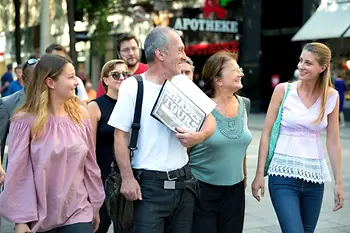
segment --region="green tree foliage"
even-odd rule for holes
[[[109,14],[109,10],[115,1],[111,0],[76,0],[76,12],[77,16],[82,16],[87,18],[90,27],[95,25],[95,29],[91,37],[92,49],[92,53],[102,55],[105,53],[106,45],[108,38],[111,25],[107,20]]]

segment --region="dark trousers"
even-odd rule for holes
[[[144,177],[139,182],[142,194],[142,201],[136,201],[134,205],[134,226],[133,233],[191,233],[192,218],[194,205],[194,194],[186,188],[182,189],[164,189],[163,185],[165,181],[155,178],[148,178]]]
[[[78,223],[55,228],[51,230],[43,232],[41,233],[74,233],[93,233],[93,227],[92,223],[88,222],[90,223]]]
[[[269,190],[271,198],[281,229],[283,233],[313,233],[316,227],[321,208],[324,190],[324,184],[321,184],[304,181],[300,179],[280,177],[281,176],[269,176]]]
[[[200,197],[195,199],[195,207],[194,211],[192,233],[239,233],[243,232],[245,205],[245,194],[244,181],[232,186],[218,186],[200,182]]]

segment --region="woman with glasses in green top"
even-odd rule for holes
[[[215,233],[242,232],[243,228],[245,205],[245,182],[246,174],[245,157],[247,148],[251,141],[252,137],[247,124],[248,120],[246,108],[246,105],[251,105],[249,99],[241,97],[236,94],[243,86],[240,80],[244,77],[243,70],[237,64],[237,55],[226,51],[220,51],[210,57],[205,64],[202,72],[203,80],[205,84],[204,89],[205,93],[217,104],[212,113],[216,120],[216,128],[213,134],[207,139],[201,143],[191,148],[189,153],[191,170],[194,176],[199,180],[201,189],[201,195],[195,202],[192,233]]]

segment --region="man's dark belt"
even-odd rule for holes
[[[175,180],[182,177],[187,177],[191,174],[189,164],[187,163],[184,167],[171,171],[163,172],[159,171],[143,170],[135,170],[137,177],[137,173],[140,173],[140,178],[144,177],[157,178],[163,180],[168,180],[170,181]]]

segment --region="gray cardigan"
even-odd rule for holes
[[[2,159],[3,154],[4,156],[4,151],[6,143],[7,136],[9,131],[10,120],[13,115],[14,111],[23,104],[25,95],[24,93],[24,89],[22,89],[22,90],[0,99],[0,143],[1,147],[0,154],[0,159]]]

